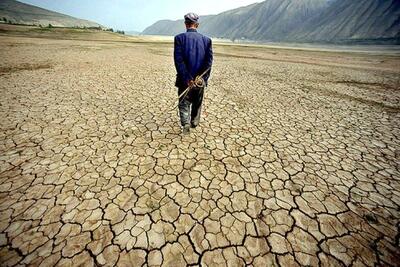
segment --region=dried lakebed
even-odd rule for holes
[[[201,127],[186,136],[181,135],[176,111],[171,111],[177,94],[174,85],[175,72],[172,59],[172,45],[167,43],[150,43],[62,40],[6,37],[1,37],[0,91],[0,257],[2,266],[114,266],[399,266],[400,212],[400,125],[399,56],[368,53],[343,53],[219,45],[215,45],[215,62],[211,83],[207,90]]]

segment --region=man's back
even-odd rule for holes
[[[174,45],[174,59],[177,75],[176,86],[178,87],[179,105],[178,103],[180,120],[184,134],[188,134],[191,128],[195,128],[199,125],[202,105],[204,95],[205,87],[210,74],[213,59],[212,44],[211,39],[197,32],[199,16],[194,13],[187,13],[184,17],[187,32],[175,36]]]
[[[186,87],[188,82],[195,79],[195,77],[211,67],[213,58],[212,49],[212,44],[211,39],[197,32],[197,29],[187,29],[187,32],[175,36],[174,47],[174,59],[177,72],[177,76],[176,87]],[[204,79],[206,83],[209,75],[205,75]]]

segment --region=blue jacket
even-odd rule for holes
[[[195,79],[197,75],[200,75],[212,65],[213,58],[212,43],[211,39],[199,33],[194,29],[188,29],[187,32],[175,36],[174,43],[174,60],[177,73],[176,86],[186,88],[189,81]],[[210,71],[205,75],[203,77],[206,83],[206,85],[210,75]]]

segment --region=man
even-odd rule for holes
[[[179,99],[179,106],[180,121],[183,128],[183,133],[188,134],[191,128],[197,127],[200,121],[201,108],[204,94],[204,88],[207,84],[213,60],[212,43],[211,39],[197,32],[199,16],[193,13],[189,13],[184,16],[186,28],[187,32],[175,36],[174,43],[174,60],[177,73],[176,85],[178,88],[178,95],[184,94]],[[185,94],[184,91],[189,87],[191,88]],[[198,79],[203,74],[202,80]],[[203,86],[199,85],[203,81]]]

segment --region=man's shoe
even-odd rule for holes
[[[190,126],[191,125],[187,124],[183,126],[183,134],[186,135],[190,133]]]
[[[198,125],[197,124],[191,123],[190,127],[192,128],[196,128]]]

